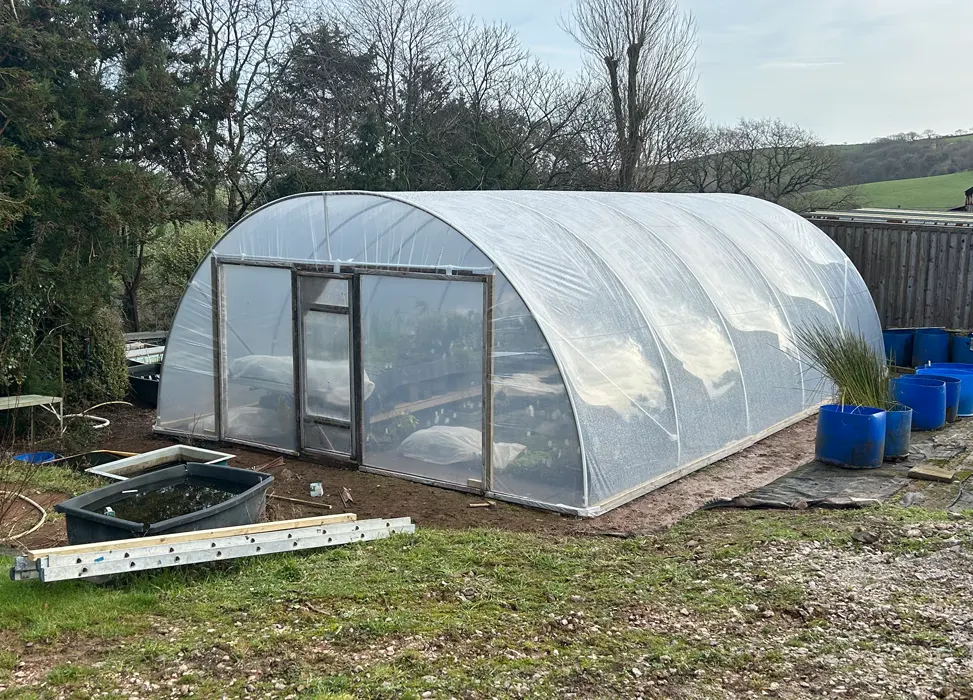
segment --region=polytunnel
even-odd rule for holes
[[[258,209],[228,230],[199,267],[180,302],[166,345],[155,431],[185,438],[239,443],[584,516],[595,516],[737,450],[814,412],[830,389],[804,362],[794,341],[796,328],[816,322],[853,328],[881,349],[881,328],[869,291],[848,258],[819,229],[795,214],[765,201],[735,195],[525,191],[314,193],[284,198]]]

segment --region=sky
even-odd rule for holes
[[[742,118],[777,117],[810,129],[829,143],[857,143],[896,133],[931,129],[942,134],[973,131],[973,93],[967,76],[973,65],[973,3],[966,0],[680,0],[681,7],[695,16],[699,42],[697,54],[698,89],[709,120],[728,124]],[[518,31],[524,46],[554,67],[571,74],[580,70],[584,60],[570,37],[561,30],[556,19],[570,10],[573,0],[456,0],[457,10],[490,21],[504,21]]]

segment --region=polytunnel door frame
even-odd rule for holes
[[[481,420],[480,479],[444,480],[367,463],[364,440],[367,434],[364,412],[364,400],[358,403],[358,424],[360,437],[358,458],[361,471],[397,477],[446,488],[484,494],[492,491],[493,473],[493,309],[494,275],[452,270],[406,270],[376,266],[366,266],[356,265],[354,269],[355,289],[355,339],[357,362],[356,375],[359,379],[358,385],[362,387],[364,380],[364,334],[362,329],[364,309],[361,290],[363,278],[384,276],[418,280],[436,280],[446,282],[470,284],[480,283],[482,299]]]
[[[361,375],[355,330],[359,319],[357,286],[353,275],[319,270],[294,269],[292,273],[292,308],[294,312],[295,388],[295,403],[298,443],[301,452],[357,463],[361,454],[358,437],[360,433]],[[333,406],[337,411],[326,408],[317,411],[308,398],[313,391],[308,386],[308,373],[309,344],[314,345],[308,331],[309,321],[314,318],[335,320],[345,333],[346,341],[341,349],[347,353],[348,371],[348,391],[347,406],[343,401]],[[332,293],[322,302],[319,297],[329,287],[340,289],[337,300]],[[339,443],[331,438],[345,430],[349,431],[347,444]],[[321,291],[310,289],[324,281]],[[312,440],[312,435],[322,438],[324,442]],[[319,348],[311,347],[312,352],[317,352]],[[328,285],[332,280],[338,285]]]
[[[219,441],[315,458],[323,458],[356,466],[361,470],[476,493],[492,493],[493,471],[493,309],[494,275],[471,271],[434,268],[403,269],[395,266],[352,264],[312,264],[282,261],[218,257],[212,257],[213,323],[217,437]],[[422,280],[439,280],[449,282],[481,283],[483,303],[481,406],[482,416],[481,437],[482,476],[480,480],[471,479],[464,483],[444,481],[370,465],[365,462],[364,398],[362,390],[364,383],[361,289],[362,279],[369,276],[388,276]],[[224,265],[282,268],[291,272],[291,322],[293,345],[294,424],[297,441],[297,451],[227,435],[227,407],[226,306]],[[309,418],[315,423],[320,416],[309,415],[305,405],[306,355],[302,286],[308,278],[345,279],[348,285],[347,311],[328,304],[320,305],[315,312],[347,314],[350,328],[351,377],[350,415],[351,449],[346,452],[314,449],[306,443],[305,424]]]

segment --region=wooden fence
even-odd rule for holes
[[[927,225],[823,220],[810,216],[811,220],[841,247],[858,269],[872,295],[884,328],[934,326],[964,329],[973,329],[973,228]]]

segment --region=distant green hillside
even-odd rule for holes
[[[925,138],[912,134],[880,139],[870,143],[836,146],[841,162],[835,185],[849,185],[884,182],[909,178],[925,178],[958,173],[973,170],[973,135]]]
[[[973,185],[973,170],[946,175],[869,183],[857,187],[862,206],[881,208],[927,209],[950,209],[964,204],[964,191]]]
[[[932,144],[938,146],[948,145],[952,143],[973,141],[973,133],[968,134],[947,136],[941,136],[931,139],[917,139],[918,143]],[[869,147],[875,147],[878,142],[867,142],[863,143],[836,144],[833,146],[845,155],[859,153]],[[891,142],[886,139],[886,143]]]

